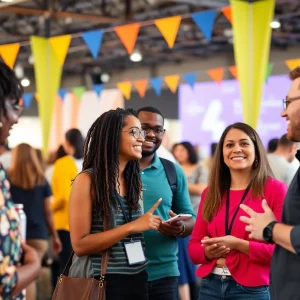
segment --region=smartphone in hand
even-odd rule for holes
[[[191,218],[193,216],[190,214],[179,214],[165,221],[162,222],[165,223],[171,223],[175,221],[184,221]]]

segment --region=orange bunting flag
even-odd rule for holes
[[[285,62],[289,69],[291,71],[297,67],[300,67],[300,58],[296,58],[298,59],[294,59],[286,60]]]
[[[36,94],[35,92],[34,97],[37,102],[39,102],[40,98],[39,94],[37,92]]]
[[[164,79],[165,82],[167,86],[168,86],[172,93],[176,93],[178,86],[180,78],[180,76],[178,75],[168,75],[170,76],[165,76]]]
[[[230,66],[229,69],[230,72],[234,78],[238,80],[238,78],[237,67],[235,66]]]
[[[10,44],[2,45],[0,47],[0,54],[4,62],[12,69],[13,69],[18,53],[19,53],[20,43],[12,43],[14,44]]]
[[[212,80],[213,80],[219,84],[220,84],[223,79],[224,73],[224,68],[214,68],[216,69],[212,69],[208,70],[208,73]]]
[[[135,47],[136,42],[138,35],[140,27],[140,24],[138,23],[134,23],[132,24],[131,24],[120,26],[115,27],[114,29],[116,33],[124,45],[129,55],[131,55]]]
[[[63,66],[65,59],[67,53],[69,48],[72,37],[71,35],[64,35],[60,36],[56,36],[49,38],[49,41],[54,51],[61,66]]]
[[[131,94],[132,83],[129,81],[124,81],[126,82],[121,82],[117,83],[117,86],[118,88],[121,92],[127,101],[128,99],[129,101]]]
[[[160,32],[166,41],[169,47],[169,48],[173,48],[176,38],[179,28],[181,21],[181,16],[175,16],[171,17],[160,19],[155,20],[154,22]]]
[[[222,12],[224,15],[232,25],[232,11],[230,6],[226,6],[228,7],[224,7],[222,10]]]
[[[146,91],[148,84],[148,79],[142,79],[140,80],[136,80],[134,83],[134,85],[139,94],[141,98],[144,98],[145,96]]]

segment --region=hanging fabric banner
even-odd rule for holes
[[[286,60],[285,62],[290,71],[291,71],[297,67],[300,67],[300,58],[296,58],[298,59],[294,59]]]
[[[232,25],[232,14],[231,7],[229,6],[226,7],[225,6],[222,10],[222,12],[224,15]]]
[[[270,23],[273,19],[274,12],[275,0],[267,0],[254,2],[234,0],[230,0],[232,10],[234,45],[234,50],[235,58],[239,79],[242,103],[243,103],[243,114],[244,122],[256,129],[260,110],[262,94],[265,81],[266,71],[269,59],[271,36],[271,30]]]
[[[238,78],[237,67],[235,66],[230,66],[229,69],[230,72],[234,78],[238,80]]]
[[[103,35],[103,30],[92,30],[94,31],[83,32],[81,36],[84,41],[88,47],[94,59],[97,59],[102,43]]]
[[[86,91],[86,87],[82,86],[78,86],[80,87],[76,87],[72,89],[72,91],[78,100],[80,101],[84,92]]]
[[[210,41],[212,36],[212,33],[214,25],[216,15],[216,11],[214,10],[208,10],[206,11],[194,13],[191,15],[193,20],[198,27],[201,31],[207,40]]]
[[[104,88],[104,84],[96,84],[94,85],[93,86],[93,90],[95,91],[99,98],[100,98],[100,96]]]
[[[148,83],[148,79],[140,79],[142,80],[138,80],[134,81],[134,85],[136,89],[139,94],[140,97],[143,98],[145,97],[145,94],[147,89]]]
[[[172,93],[176,93],[179,83],[180,77],[179,75],[168,75],[170,76],[165,76],[164,79],[165,82],[167,86],[168,86]]]
[[[210,69],[207,71],[209,76],[210,76],[212,80],[213,80],[219,84],[220,84],[223,79],[224,73],[224,68],[213,68],[215,69]]]
[[[122,94],[125,98],[127,100],[129,100],[131,96],[131,92],[132,84],[130,81],[123,81],[125,82],[121,82],[117,83],[117,86],[119,90],[120,90]]]
[[[33,98],[33,93],[24,93],[22,97],[23,103],[25,108],[28,109],[29,109]]]
[[[193,73],[187,73],[183,75],[183,79],[193,88],[196,81],[197,75],[197,73],[195,72]]]
[[[136,42],[138,35],[140,27],[140,24],[138,23],[134,23],[132,24],[131,24],[120,26],[115,27],[114,29],[116,33],[124,45],[129,55],[131,55],[135,47]]]
[[[19,53],[20,43],[14,43],[12,44],[1,45],[0,48],[0,54],[2,58],[6,65],[8,65],[12,70],[14,67],[14,66],[18,53]]]
[[[72,37],[71,35],[64,35],[60,36],[56,36],[49,38],[50,45],[52,46],[53,50],[57,57],[59,62],[60,62],[61,66],[63,66],[69,47]]]
[[[56,95],[60,85],[62,70],[62,65],[48,39],[40,37],[31,36],[30,40],[31,50],[35,60],[34,68],[36,87],[37,89],[36,98],[38,102],[39,116],[41,121],[43,144],[42,150],[44,155],[47,154],[52,122],[52,117],[54,106],[56,99]]]
[[[161,95],[161,91],[163,82],[163,79],[159,77],[155,78],[151,78],[150,81],[150,82],[157,96],[160,96]]]
[[[155,20],[154,22],[156,26],[166,41],[169,47],[169,48],[173,48],[177,35],[181,21],[181,16],[174,16],[172,17],[171,17],[160,19]]]

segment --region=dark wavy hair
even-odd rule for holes
[[[188,154],[188,159],[189,163],[193,164],[197,164],[198,162],[198,156],[193,145],[190,142],[186,141],[182,141],[184,142],[176,143],[173,147],[172,152],[174,152],[175,148],[179,145],[181,145],[187,150]]]
[[[73,155],[75,159],[82,159],[83,157],[83,151],[84,139],[81,132],[77,129],[71,129],[67,131],[65,135],[66,140],[69,142],[72,147],[74,147],[75,151]]]
[[[15,75],[14,71],[9,68],[5,63],[1,62],[0,63],[0,114],[6,116],[7,114],[6,108],[5,105],[5,100],[7,99],[14,100],[16,105],[17,104],[18,104],[21,98],[23,93],[23,89],[19,81]]]
[[[111,208],[116,206],[117,195],[117,189],[119,173],[119,148],[122,129],[126,124],[126,117],[131,116],[137,117],[136,111],[129,109],[123,109],[119,108],[104,113],[95,121],[89,130],[84,145],[84,154],[83,171],[92,168],[94,176],[92,178],[92,196],[95,202],[95,208],[100,217],[106,216],[110,219]],[[142,185],[140,177],[140,169],[138,160],[132,160],[127,163],[124,172],[124,176],[127,192],[128,205],[135,211],[138,207],[138,202],[141,197],[142,191]]]

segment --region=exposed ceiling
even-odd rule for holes
[[[86,46],[78,33],[94,29],[112,28],[114,26],[138,21],[141,22],[174,15],[183,15],[213,8],[221,8],[229,5],[229,1],[225,0],[114,0],[15,0],[9,3],[1,1],[0,6],[0,32],[1,44],[23,41],[17,61],[29,72],[33,71],[28,59],[31,53],[28,41],[30,35],[51,36],[66,34],[74,34],[66,60],[64,68],[64,74],[80,74],[91,71],[96,67],[106,72],[135,67],[140,65],[153,66],[162,63],[173,63],[212,56],[217,52],[227,52],[233,50],[231,25],[222,13],[217,14],[212,40],[209,44],[194,23],[188,18],[183,18],[178,34],[174,48],[170,50],[163,38],[154,25],[143,26],[140,31],[136,46],[143,56],[143,60],[137,64],[130,60],[122,43],[112,30],[105,34],[99,57],[95,61],[91,56]],[[300,44],[300,0],[276,0],[275,18],[281,21],[281,28],[273,30],[272,41],[272,48],[287,49],[290,45]]]

